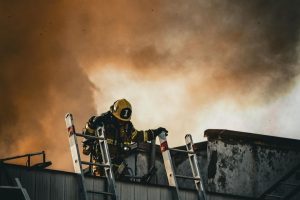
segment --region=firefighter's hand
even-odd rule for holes
[[[158,128],[154,130],[154,135],[155,137],[162,133],[163,132],[165,132],[165,135],[168,136],[167,132],[168,134],[168,132],[165,128],[161,127]]]

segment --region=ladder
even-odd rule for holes
[[[196,153],[195,152],[194,153],[192,136],[188,133],[185,137],[186,146],[186,150],[174,149],[168,147],[168,145],[165,132],[163,132],[159,135],[158,135],[160,143],[160,147],[162,154],[166,171],[168,180],[170,186],[174,186],[176,188],[176,192],[178,200],[180,200],[180,193],[177,181],[177,178],[188,179],[194,180],[195,186],[197,191],[198,197],[199,200],[206,200],[206,195],[198,165],[198,161]],[[188,154],[189,161],[191,166],[193,177],[184,176],[180,175],[176,175],[175,172],[173,163],[170,151],[174,151]]]
[[[66,126],[69,134],[69,140],[70,148],[72,156],[73,164],[75,173],[80,174],[80,178],[81,200],[88,200],[87,193],[91,193],[100,194],[104,195],[109,196],[114,200],[119,200],[118,196],[116,192],[116,185],[112,169],[112,166],[110,157],[107,143],[104,132],[104,126],[99,127],[96,131],[96,136],[85,135],[81,134],[75,132],[75,127],[73,121],[73,117],[71,113],[67,113],[65,117]],[[104,169],[108,184],[108,192],[91,191],[86,189],[85,178],[83,170],[82,165],[94,166],[103,167]],[[80,152],[78,146],[77,137],[83,137],[89,139],[93,139],[98,140],[101,152],[102,159],[103,163],[98,163],[82,161],[80,157]]]
[[[0,186],[0,195],[2,198],[9,199],[27,200],[30,200],[30,198],[27,192],[27,191],[22,185],[19,179],[20,178],[15,178],[15,181],[17,186]]]
[[[278,181],[262,194],[259,198],[261,200],[275,200],[280,199],[287,200],[291,198],[295,195],[299,195],[300,185],[300,163],[299,163]]]
[[[15,159],[15,157],[10,157],[12,158],[8,158],[2,159],[0,161],[0,178],[2,174],[6,177],[8,184],[9,185],[2,185],[1,182],[5,180],[4,179],[0,180],[0,197],[7,199],[30,200],[30,198],[27,192],[26,188],[23,187],[19,178],[15,177],[14,180],[15,180],[15,184],[14,183],[9,171],[8,170],[4,161],[9,160]],[[21,156],[15,156],[19,158]],[[14,185],[17,185],[15,186],[11,186]]]

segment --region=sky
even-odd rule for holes
[[[92,0],[88,2],[78,0],[50,1],[21,1],[17,0],[7,1],[1,0],[0,5],[0,111],[0,157],[4,157],[45,150],[49,159],[53,162],[52,168],[71,171],[72,165],[64,119],[66,112],[73,112],[77,132],[81,131],[89,117],[106,112],[115,100],[125,98],[131,102],[133,109],[132,122],[137,129],[143,130],[156,128],[162,126],[169,130],[169,146],[184,145],[184,135],[190,132],[196,142],[204,141],[203,132],[207,129],[228,129],[296,139],[300,139],[298,120],[300,116],[300,78],[299,53],[300,3],[295,0],[284,1],[258,0],[247,1],[233,0],[157,1],[133,0],[129,2],[124,0],[100,1]]]

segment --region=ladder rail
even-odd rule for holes
[[[109,191],[115,194],[115,199],[119,199],[118,198],[116,191],[116,185],[114,175],[113,173],[111,159],[109,153],[108,145],[106,140],[105,139],[105,133],[104,126],[100,126],[96,131],[97,137],[102,138],[104,139],[99,139],[99,144],[101,152],[102,160],[104,165],[108,165],[108,167],[105,167],[105,174],[107,178],[108,182]]]
[[[181,175],[176,175],[175,174],[176,178],[187,179],[195,180],[199,181],[201,179],[199,178],[192,177]]]
[[[66,124],[69,135],[69,141],[72,157],[73,164],[75,173],[77,173],[80,177],[80,181],[81,194],[81,198],[84,200],[88,200],[86,186],[84,180],[84,175],[81,163],[80,153],[79,152],[78,143],[76,135],[74,123],[72,114],[68,113],[67,115],[66,113],[65,120]]]
[[[198,192],[199,197],[201,200],[205,200],[206,198],[206,194],[201,175],[198,165],[198,159],[196,154],[194,151],[194,144],[192,138],[193,137],[189,134],[188,133],[185,137],[187,151],[194,152],[190,154],[188,154],[189,161],[192,169],[193,176],[196,178],[199,178],[199,180],[194,180],[195,185]]]
[[[179,189],[175,175],[174,171],[175,172],[171,156],[166,137],[166,133],[164,132],[163,132],[157,137],[159,137],[160,145],[160,147],[162,154],[167,175],[168,182],[170,186],[174,186],[176,188],[176,192],[178,200],[181,200],[179,193]]]
[[[24,198],[26,199],[24,200],[30,200],[30,198],[28,194],[26,189],[24,188],[23,187],[19,178],[15,178],[16,183],[18,188],[20,188]]]
[[[93,139],[100,140],[98,139],[102,140],[105,140],[105,138],[96,136],[89,135],[79,134],[81,133],[76,133],[75,132],[76,136],[82,137],[88,139]]]
[[[161,152],[162,152],[163,156],[164,163],[167,175],[168,181],[170,186],[175,186],[178,199],[180,199],[179,188],[176,178],[195,180],[194,181],[196,189],[198,192],[198,196],[199,200],[206,200],[206,193],[203,184],[202,179],[198,165],[198,162],[196,153],[194,150],[193,146],[194,146],[193,142],[192,137],[189,133],[185,137],[186,146],[186,150],[177,149],[171,148],[169,148],[167,142],[166,135],[163,131],[159,136]],[[193,176],[193,177],[186,176],[182,175],[176,175],[175,172],[170,151],[172,151],[182,153],[187,153]]]
[[[92,166],[106,167],[109,167],[109,165],[102,164],[98,163],[91,162],[81,161],[82,164]]]
[[[96,136],[85,135],[76,133],[72,114],[66,113],[65,120],[66,124],[69,135],[69,141],[73,164],[75,173],[79,174],[79,181],[81,193],[81,199],[88,200],[88,196],[87,193],[91,193],[107,195],[111,196],[113,200],[118,200],[118,196],[116,190],[116,185],[112,169],[112,164],[110,158],[108,146],[105,137],[104,130],[104,126],[99,127],[96,131]],[[95,191],[87,190],[85,182],[85,179],[83,170],[82,165],[96,166],[100,167],[104,167],[105,173],[107,179],[109,192]],[[101,152],[102,159],[103,163],[97,163],[91,162],[82,161],[80,155],[78,145],[77,136],[86,138],[90,139],[94,139],[99,141],[99,145]]]

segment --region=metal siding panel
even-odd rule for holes
[[[143,187],[147,187],[147,196],[148,200],[156,200],[160,199],[160,191],[158,187],[149,187],[145,186]]]
[[[96,191],[106,191],[105,183],[104,179],[98,178],[94,178],[93,186],[93,190]],[[93,200],[95,200],[104,199],[103,195],[95,194],[94,193],[94,197]]]
[[[195,191],[185,191],[185,199],[187,200],[191,200],[198,199],[197,192]]]
[[[28,169],[21,169],[20,172],[21,172],[20,176],[20,180],[22,185],[27,191],[28,194],[31,199],[31,200],[35,200],[36,198],[35,192],[36,182],[35,183],[36,172]]]
[[[160,199],[163,200],[173,200],[172,195],[172,191],[170,189],[166,188],[161,188],[160,191]]]
[[[35,183],[36,181],[35,194],[36,194],[35,198],[38,200],[42,199],[45,200],[49,200],[50,198],[50,174],[44,172],[36,171],[35,174],[36,172]]]
[[[27,190],[32,200],[39,200],[43,199],[48,200],[79,200],[79,192],[77,175],[73,174],[69,174],[53,172],[49,171],[38,171],[30,170],[23,168],[12,168],[9,173],[16,177],[20,177],[21,183]],[[117,191],[120,197],[120,200],[172,200],[176,199],[176,195],[175,188],[141,185],[131,183],[117,182]],[[96,191],[106,191],[106,180],[98,177],[89,177],[85,179],[87,183],[87,188]],[[180,194],[182,195],[182,199],[192,200],[193,199],[197,199],[197,195],[195,191],[180,190]],[[105,199],[103,195],[94,194],[90,200],[96,200]],[[109,200],[112,198],[106,198]]]
[[[124,200],[133,200],[135,195],[134,185],[129,183],[122,183],[121,186],[121,199]]]
[[[0,166],[1,175],[2,173],[1,183],[0,185],[11,186],[16,186],[16,183],[15,178],[19,178],[20,176],[20,170],[16,168],[11,168],[7,167],[4,165],[2,169]]]
[[[11,178],[13,185],[14,186],[16,186],[15,178],[20,178],[21,172],[21,170],[17,168],[8,168],[7,171],[9,174],[9,175]]]
[[[64,188],[65,188],[64,193],[64,199],[67,200],[75,200],[79,199],[80,192],[79,189],[79,177],[77,174],[73,176],[67,176],[65,177]]]
[[[2,167],[0,163],[0,185],[6,185],[5,182],[5,178],[6,180],[5,176],[4,171],[1,167]]]
[[[147,188],[146,186],[138,185],[134,185],[134,200],[147,200]]]
[[[176,189],[177,188],[174,187],[167,189],[170,190],[172,195],[172,200],[175,199],[173,200],[177,200],[178,199]],[[178,191],[181,192],[181,190]]]
[[[19,177],[21,173],[21,170],[19,168],[13,167],[9,168],[8,166],[7,171],[11,177],[12,178],[14,179],[15,177]]]
[[[50,177],[50,199],[53,200],[64,200],[64,184],[66,175],[60,174],[52,174]]]
[[[89,177],[85,177],[85,182],[86,190],[90,190],[93,191],[93,178]],[[94,196],[94,194],[92,193],[87,193],[88,199],[89,200],[93,200]]]
[[[187,199],[186,198],[186,191],[180,190],[179,191],[180,199],[183,200]]]
[[[121,188],[122,186],[121,185],[125,183],[120,182],[116,182],[116,191],[119,196],[119,198],[120,200],[122,196],[121,192]],[[106,184],[107,184],[106,180],[105,183]],[[109,200],[111,199],[110,197]]]

